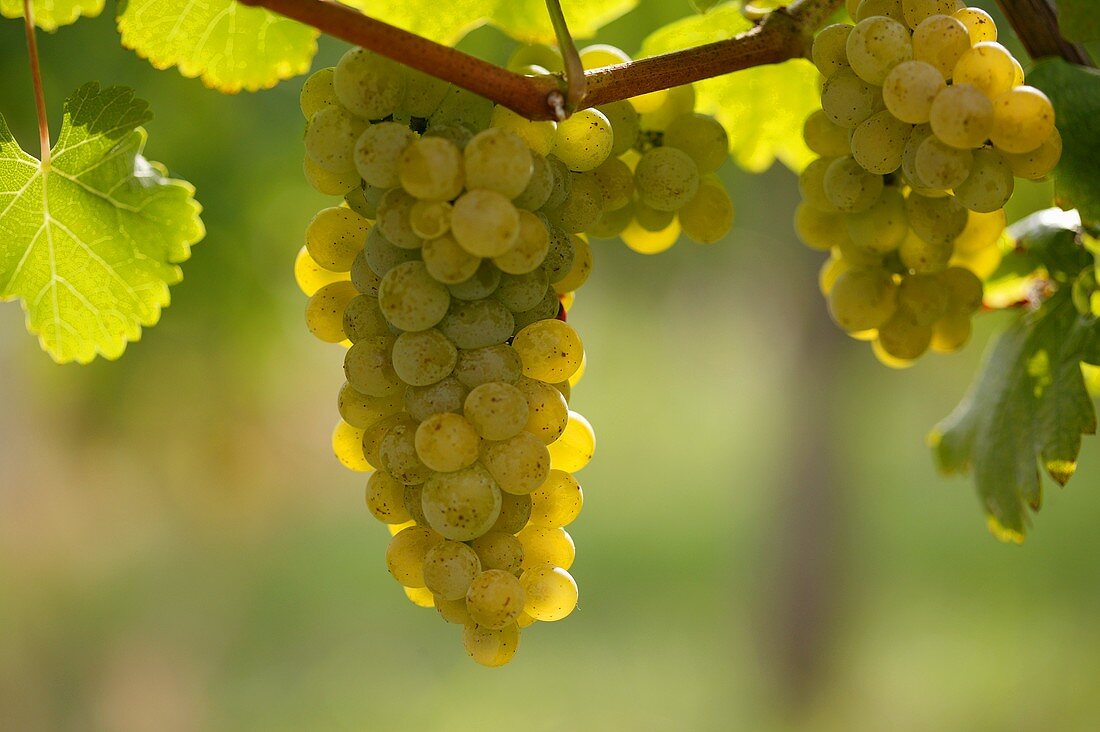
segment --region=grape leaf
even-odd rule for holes
[[[307,72],[317,48],[318,32],[314,29],[261,8],[246,6],[230,0],[127,0],[120,8],[117,23],[123,45],[133,50],[160,70],[175,65],[186,78],[200,77],[205,85],[227,93],[257,90],[272,87],[281,80]]]
[[[1097,14],[1095,0],[1057,0],[1059,28],[1062,34],[1067,40],[1083,43],[1087,42],[1100,41],[1100,15]]]
[[[756,67],[695,83],[697,110],[715,115],[729,131],[731,153],[738,164],[749,171],[758,172],[769,168],[776,158],[793,170],[799,171],[815,157],[803,141],[801,132],[805,118],[819,106],[817,69],[805,59],[794,59],[781,64]],[[696,15],[679,20],[651,34],[642,44],[641,55],[653,55],[726,39],[751,28],[752,24],[740,14],[739,3],[731,2],[714,8],[704,15]]]
[[[28,330],[39,335],[41,346],[58,362],[90,362],[98,353],[112,360],[121,356],[127,342],[140,338],[141,326],[153,326],[169,300],[168,286],[181,280],[179,263],[189,258],[190,246],[201,239],[204,232],[191,184],[166,178],[159,166],[140,156],[147,136],[140,125],[152,118],[145,101],[134,98],[132,89],[113,87],[101,90],[95,82],[79,88],[65,103],[63,123],[48,166],[21,150],[0,115],[0,299],[22,298]]]
[[[1063,209],[1077,208],[1085,225],[1094,228],[1100,226],[1100,178],[1096,173],[1096,161],[1100,159],[1100,71],[1072,65],[1060,59],[1043,59],[1028,74],[1028,82],[1042,90],[1050,97],[1055,109],[1057,124],[1063,140],[1063,154],[1054,174],[1056,198]]]
[[[54,31],[60,26],[71,24],[81,17],[97,17],[103,10],[105,0],[32,0],[32,9],[36,26],[48,32]],[[0,15],[9,18],[23,18],[23,0],[0,0]]]

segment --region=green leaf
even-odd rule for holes
[[[307,72],[317,48],[318,32],[314,29],[261,8],[246,6],[230,0],[129,0],[121,5],[117,21],[123,44],[161,70],[175,65],[186,78],[200,77],[205,85],[227,93],[257,90],[272,87],[281,80]]]
[[[758,172],[768,168],[777,159],[793,170],[799,171],[815,157],[805,144],[801,133],[805,118],[819,106],[818,73],[812,64],[801,58],[774,65],[759,66],[695,83],[697,110],[715,115],[729,131],[731,152],[737,164],[749,171]],[[752,24],[740,14],[740,3],[732,2],[718,6],[706,14],[684,18],[653,33],[643,43],[640,55],[653,55],[726,39],[751,28]]]
[[[96,17],[102,12],[105,0],[33,0],[32,9],[36,26],[46,31],[53,32],[60,26],[71,24],[81,17]],[[23,18],[23,0],[0,0],[0,15],[9,18]]]
[[[555,43],[555,35],[543,0],[450,0],[442,10],[437,0],[350,0],[347,4],[360,9],[370,16],[441,43],[451,45],[476,28],[486,24],[493,25],[517,40],[527,43]],[[592,37],[604,25],[626,13],[637,5],[637,0],[563,0],[562,6],[570,31],[575,38]]]
[[[1063,154],[1054,174],[1056,197],[1061,208],[1077,208],[1086,226],[1095,227],[1100,226],[1100,178],[1097,174],[1097,162],[1100,158],[1100,71],[1072,65],[1060,59],[1045,59],[1038,62],[1028,76],[1028,82],[1044,91],[1050,98],[1055,108],[1057,124],[1063,140]]]
[[[191,245],[201,239],[204,232],[191,184],[166,178],[158,164],[147,162],[141,155],[147,136],[140,126],[151,118],[146,102],[134,98],[132,90],[116,86],[102,90],[94,82],[81,87],[66,102],[62,127],[48,166],[21,150],[0,116],[0,299],[21,298],[29,331],[38,334],[42,347],[58,362],[90,362],[98,353],[112,360],[122,355],[127,342],[139,339],[142,326],[153,326],[169,300],[168,285],[181,281],[181,269],[174,264],[188,259]]]
[[[1072,41],[1084,43],[1085,42],[1100,41],[1100,15],[1097,14],[1095,0],[1057,0],[1059,28],[1065,38]]]

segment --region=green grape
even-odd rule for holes
[[[310,186],[324,195],[342,196],[350,190],[356,189],[359,184],[359,176],[354,170],[335,173],[324,169],[306,155],[303,159],[303,174]]]
[[[405,77],[405,91],[400,109],[414,118],[428,118],[437,110],[450,88],[447,82],[407,66],[403,70]]]
[[[838,246],[849,237],[844,224],[848,217],[843,214],[824,212],[804,202],[800,202],[795,210],[794,223],[796,233],[801,241],[810,248],[821,251],[826,251]]]
[[[417,249],[422,246],[423,241],[412,228],[410,218],[411,208],[417,200],[400,188],[394,188],[387,192],[383,197],[379,205],[376,225],[389,242],[403,249]]]
[[[379,226],[371,227],[363,252],[363,259],[368,268],[379,278],[383,277],[396,267],[402,264],[416,261],[418,252],[414,249],[407,249],[396,246],[386,238]]]
[[[834,252],[843,258],[851,268],[878,268],[883,266],[884,255],[856,243],[848,234],[841,243],[835,248]],[[847,234],[845,225],[844,229]]]
[[[901,192],[895,187],[886,187],[879,198],[867,210],[846,216],[844,221],[847,232],[856,246],[879,255],[884,255],[897,249],[906,237],[909,228],[906,210],[906,201]]]
[[[346,338],[343,328],[343,313],[350,302],[359,294],[350,282],[341,280],[321,287],[311,296],[307,304],[305,313],[307,328],[317,339],[330,343],[338,343]]]
[[[408,522],[411,518],[404,504],[404,492],[405,486],[383,471],[373,471],[367,482],[365,499],[368,509],[375,518],[386,524],[398,524]],[[356,446],[362,451],[361,442]]]
[[[508,552],[516,559],[485,567],[518,571],[522,558],[522,547],[513,535],[526,525],[530,516],[532,503],[530,495],[518,495],[502,492],[502,506],[500,515],[489,533],[473,541],[472,546],[479,551],[479,556],[487,556],[496,561],[502,553],[495,551],[500,544],[506,544],[513,548]],[[499,540],[493,541],[494,547],[484,553],[478,549],[478,544],[484,540],[499,535],[507,536],[509,541]]]
[[[406,596],[412,603],[418,607],[429,608],[433,608],[435,600],[434,596],[430,591],[425,588],[412,588],[404,587],[403,590]]]
[[[994,114],[992,103],[981,91],[972,85],[961,83],[956,79],[956,83],[940,92],[933,103],[930,115],[931,127],[935,135],[948,145],[959,148],[975,148],[981,146],[989,137],[992,130]]]
[[[997,151],[990,148],[981,148],[973,152],[973,160],[969,175],[963,182],[955,186],[955,197],[959,204],[970,210],[982,213],[993,212],[1003,207],[1010,198],[1014,188],[1014,180],[1011,167]]]
[[[522,570],[527,570],[545,565],[551,565],[568,570],[572,565],[575,558],[575,548],[574,543],[568,532],[561,528],[548,528],[528,526],[516,534],[523,547],[523,555]]]
[[[927,136],[917,148],[913,164],[914,170],[921,183],[928,187],[946,190],[954,188],[964,181],[970,173],[974,155],[970,150],[954,148],[944,143],[935,136]]]
[[[404,587],[424,587],[423,564],[428,551],[443,539],[438,533],[426,527],[415,526],[404,529],[392,538],[386,550],[386,565],[392,576]]]
[[[606,117],[612,129],[613,139],[610,155],[614,157],[620,156],[635,145],[640,128],[639,115],[629,101],[623,100],[599,106],[595,108]]]
[[[406,78],[403,66],[391,60],[361,48],[353,48],[344,54],[336,66],[333,78],[333,84],[336,96],[344,107],[360,117],[369,120],[379,120],[395,112],[404,95]]]
[[[815,36],[812,47],[811,56],[813,63],[824,77],[829,77],[838,72],[851,69],[847,58],[846,44],[853,27],[845,22],[826,26]]]
[[[677,212],[678,218],[684,234],[694,241],[703,244],[711,244],[720,240],[730,231],[734,218],[734,206],[721,182],[712,178],[704,178],[700,183],[699,188],[695,196]]]
[[[640,199],[650,207],[665,211],[675,211],[692,199],[698,190],[700,177],[698,166],[686,153],[676,148],[662,147],[649,150],[641,157],[635,170],[635,182]]]
[[[515,326],[512,333],[515,335],[528,326],[539,321],[556,319],[561,308],[561,300],[553,287],[549,287],[546,294],[535,307],[530,310],[514,313]]]
[[[444,318],[450,306],[450,296],[445,286],[435,280],[428,272],[422,261],[409,261],[394,267],[384,276],[379,286],[378,298],[381,310],[391,324],[401,329],[410,331],[425,330],[434,326]]]
[[[674,219],[664,228],[655,232],[642,226],[636,221],[627,226],[620,234],[622,241],[633,251],[644,254],[656,254],[666,250],[675,244],[681,234],[681,227],[678,221]]]
[[[591,226],[587,233],[589,237],[600,239],[612,239],[620,235],[634,219],[634,206],[629,204],[614,210],[604,210],[595,224]]]
[[[517,389],[523,394],[528,406],[528,417],[523,429],[537,437],[544,444],[548,445],[556,441],[564,432],[569,422],[568,405],[561,393],[551,385],[536,379],[521,377],[516,383]]]
[[[578,602],[579,592],[577,584],[571,575],[561,567],[543,565],[526,570],[520,578],[525,597],[524,611],[536,620],[545,621],[555,621],[563,619],[574,610]]]
[[[570,409],[567,426],[559,438],[548,446],[551,457],[551,468],[571,473],[577,472],[585,467],[594,455],[595,445],[595,434],[588,420],[578,413]]]
[[[392,353],[393,366],[399,377],[409,386],[426,386],[439,381],[452,373],[457,360],[457,350],[454,344],[438,330],[434,329],[402,333],[395,341]]]
[[[530,211],[534,211],[544,206],[549,198],[554,186],[554,174],[546,158],[541,155],[532,153],[532,173],[525,189],[518,196],[513,199],[513,203],[518,209]]]
[[[851,263],[842,256],[834,252],[826,262],[824,263],[819,271],[818,281],[819,289],[822,295],[827,297],[830,293],[837,279],[845,272],[851,269]]]
[[[948,291],[950,302],[949,309],[960,310],[969,314],[978,311],[983,305],[983,286],[981,280],[973,273],[965,268],[957,267],[951,267],[940,276]]]
[[[317,166],[330,173],[341,174],[355,171],[354,151],[358,139],[369,124],[340,107],[333,106],[322,109],[312,116],[307,125],[304,138],[305,153]]]
[[[965,25],[970,35],[970,42],[973,46],[980,42],[991,41],[996,41],[998,36],[995,21],[986,11],[976,7],[964,7],[954,11],[953,16]]]
[[[949,305],[949,293],[940,274],[917,274],[903,276],[898,286],[898,308],[908,314],[919,326],[931,326],[945,314]]]
[[[422,506],[429,525],[445,537],[457,541],[468,541],[486,533],[498,518],[501,506],[501,492],[489,473],[480,464],[476,463],[468,467],[451,473],[433,473],[424,484],[422,494]]]
[[[602,211],[603,193],[599,180],[592,174],[577,174],[572,176],[569,193],[561,205],[555,208],[543,208],[547,215],[555,225],[571,233],[585,231],[597,221]]]
[[[916,154],[924,140],[933,135],[929,124],[922,124],[914,127],[906,144],[903,154],[901,170],[907,182],[914,188],[927,189],[927,184],[920,180],[915,168]],[[930,196],[922,190],[922,194]]]
[[[984,41],[967,50],[959,59],[952,73],[954,85],[968,84],[976,88],[984,94],[988,99],[993,100],[1012,89],[1015,73],[1012,54],[1000,44],[992,41]]]
[[[466,192],[455,201],[451,219],[452,234],[457,242],[472,255],[483,257],[501,256],[514,246],[519,234],[519,213],[509,199],[496,191],[479,189]]]
[[[530,526],[556,528],[567,526],[577,518],[583,506],[583,492],[580,485],[571,474],[560,470],[552,470],[544,483],[531,493]]]
[[[967,27],[958,19],[949,15],[936,14],[927,18],[918,25],[914,31],[912,40],[915,59],[929,64],[938,70],[943,79],[951,79],[955,66],[963,54],[970,50],[971,44]]]
[[[468,189],[485,189],[495,191],[510,199],[517,197],[524,191],[533,173],[533,163],[529,147],[523,139],[510,131],[490,126],[474,136],[463,151],[466,176],[466,184]]]
[[[639,122],[642,129],[648,131],[665,131],[674,119],[684,114],[691,113],[695,106],[695,93],[693,85],[689,84],[668,89],[664,99],[657,109],[641,114]]]
[[[892,69],[884,80],[882,91],[883,100],[887,110],[899,120],[913,124],[928,123],[934,100],[946,87],[943,75],[933,66],[922,60],[910,60],[899,64]]]
[[[630,57],[625,52],[618,48],[607,44],[593,44],[579,50],[579,58],[584,69],[589,70],[630,62]]]
[[[432,471],[420,460],[415,447],[415,437],[417,426],[412,420],[397,422],[382,438],[378,449],[381,467],[392,475],[397,480],[407,485],[422,484],[432,475]]]
[[[337,404],[341,418],[353,426],[362,429],[366,429],[381,420],[400,411],[404,403],[404,398],[400,393],[379,397],[374,397],[359,392],[349,383],[345,382],[339,390]]]
[[[1031,86],[1018,86],[994,100],[994,116],[991,137],[993,143],[998,149],[1013,153],[1026,153],[1039,147],[1054,131],[1054,110],[1049,98],[1041,91]]]
[[[909,27],[915,29],[927,18],[937,14],[949,15],[953,13],[957,7],[956,0],[902,0],[902,9],[904,20]]]
[[[473,135],[469,128],[459,124],[444,123],[442,124],[430,124],[423,133],[423,137],[430,137],[443,139],[455,145],[459,150],[463,150]]]
[[[398,165],[398,174],[402,187],[411,195],[418,199],[436,201],[450,201],[461,193],[465,181],[462,157],[462,153],[456,145],[444,138],[425,136],[407,146],[401,154]]]
[[[500,105],[493,107],[490,123],[492,127],[508,131],[520,137],[533,152],[545,157],[551,151],[556,124],[551,121],[532,121]]]
[[[918,318],[900,306],[893,316],[878,329],[878,344],[886,354],[902,361],[911,361],[920,357],[930,346],[932,335],[932,325],[919,322]]]
[[[522,364],[518,355],[510,345],[500,344],[481,348],[459,351],[457,363],[454,370],[454,377],[467,388],[473,388],[489,382],[503,382],[514,384],[521,379]],[[458,409],[449,411],[462,411],[460,404]]]
[[[819,109],[810,114],[805,121],[803,128],[803,137],[808,147],[815,153],[823,157],[836,157],[850,154],[849,131],[831,121],[824,111]]]
[[[468,301],[482,299],[492,294],[498,286],[501,278],[501,271],[490,260],[482,260],[478,268],[470,278],[459,283],[448,285],[448,289],[453,298],[459,300]]]
[[[953,253],[953,247],[950,241],[936,240],[928,241],[911,232],[898,248],[898,255],[904,267],[916,273],[933,273],[942,272],[947,266]]]
[[[464,401],[469,390],[454,377],[447,377],[429,386],[423,387],[408,387],[403,396],[405,408],[410,416],[419,421],[427,420],[432,415],[447,412],[458,414],[462,412]]]
[[[463,407],[463,414],[481,436],[488,440],[506,440],[518,434],[523,430],[528,418],[528,405],[521,391],[511,384],[503,382],[487,382],[474,387],[466,397]]]
[[[514,315],[501,303],[493,298],[467,302],[456,300],[445,317],[440,321],[438,327],[457,347],[464,349],[475,349],[503,343],[512,333],[514,326]]]
[[[451,235],[445,234],[436,238],[425,241],[421,251],[423,262],[428,272],[435,280],[448,285],[464,282],[474,275],[481,263],[481,259],[469,253],[458,244]]]
[[[959,350],[966,344],[970,337],[972,328],[970,314],[963,311],[954,310],[948,312],[933,325],[930,346],[931,350],[940,353],[952,353]]]
[[[585,109],[577,112],[570,117],[558,123],[553,140],[553,154],[564,163],[571,171],[582,172],[592,170],[602,163],[610,155],[613,144],[613,134],[610,122],[601,112],[595,109]]]
[[[591,274],[594,263],[593,253],[587,241],[577,236],[572,236],[571,241],[574,252],[573,263],[568,273],[562,278],[553,284],[554,291],[559,294],[563,294],[577,290],[585,283]]]
[[[904,18],[901,5],[901,0],[860,0],[858,6],[854,15],[852,15],[853,19],[858,22],[873,16],[885,16],[899,22],[904,22]]]
[[[344,311],[342,319],[342,328],[346,338],[354,343],[369,337],[386,336],[390,334],[389,326],[378,306],[377,298],[364,295],[358,295],[349,302]]]
[[[570,171],[562,161],[553,155],[549,155],[546,159],[553,177],[553,183],[549,194],[542,208],[547,209],[554,209],[561,205],[566,199],[570,193],[573,177]]]
[[[407,414],[398,412],[376,422],[364,430],[361,446],[365,457],[371,465],[381,465],[380,448],[382,439],[398,424],[408,423],[411,419]],[[415,520],[417,514],[410,509],[406,500],[406,506]]]
[[[530,324],[518,333],[513,341],[513,347],[519,355],[524,365],[524,375],[551,383],[566,380],[576,371],[580,364],[583,347],[580,339],[575,330],[567,323],[557,320],[547,320]]]
[[[350,208],[363,217],[372,220],[377,217],[377,208],[387,190],[382,188],[363,183],[350,191],[345,196],[345,201]]]
[[[1003,209],[987,213],[968,211],[967,225],[954,242],[955,253],[966,254],[972,254],[988,248],[995,247],[999,242],[1006,225],[1006,215]]]
[[[514,312],[522,312],[535,307],[544,296],[549,283],[546,271],[540,268],[522,275],[503,275],[495,296],[505,307]]]
[[[824,191],[824,178],[827,171],[832,162],[841,158],[820,158],[808,164],[799,175],[798,185],[800,194],[804,202],[815,209],[825,213],[837,213],[838,209],[831,201]]]
[[[1056,166],[1061,156],[1062,150],[1062,139],[1056,127],[1047,139],[1036,149],[1028,152],[1017,154],[1000,151],[1015,176],[1030,180],[1040,180],[1046,177]]]
[[[872,16],[861,21],[851,30],[846,42],[847,57],[853,72],[862,79],[872,84],[881,85],[891,69],[898,64],[911,59],[913,52],[909,30],[899,22],[884,16]]]
[[[542,264],[546,269],[550,283],[560,282],[572,269],[575,256],[575,251],[571,235],[554,226],[547,227],[548,235],[548,249]]]
[[[336,272],[323,268],[315,262],[309,254],[307,248],[303,245],[296,256],[294,264],[294,277],[299,288],[307,297],[311,296],[324,286],[336,282],[348,280],[348,273],[342,272]]]
[[[458,600],[464,598],[473,581],[481,572],[481,563],[475,551],[465,544],[455,541],[444,539],[431,547],[424,556],[423,576],[426,587],[435,595],[445,600]]]
[[[523,560],[523,548],[521,543],[512,533],[495,529],[471,541],[470,545],[477,554],[484,570],[500,570],[513,575],[518,574]],[[503,494],[503,501],[525,499],[529,514],[530,502],[529,496],[517,496],[510,494]],[[523,529],[522,524],[516,531]]]
[[[822,182],[824,192],[830,203],[839,210],[850,213],[856,213],[867,209],[877,200],[883,189],[883,179],[881,175],[869,173],[853,157],[841,157],[833,161],[826,170]]]
[[[365,457],[362,447],[362,437],[365,431],[355,427],[341,420],[334,429],[332,436],[332,443],[333,451],[339,462],[349,469],[358,472],[367,472],[374,469]]]
[[[306,230],[305,243],[311,257],[317,264],[327,269],[338,272],[348,272],[356,256],[363,247],[371,227],[371,223],[349,209],[333,207],[323,209],[314,216]]]
[[[966,209],[952,196],[933,198],[911,192],[906,202],[906,207],[910,226],[916,235],[927,242],[939,244],[949,244],[962,232],[966,225],[967,217]]]
[[[408,214],[408,222],[414,234],[421,239],[433,239],[444,235],[449,231],[452,206],[448,202],[427,201],[417,200],[410,208]]]
[[[519,643],[519,629],[514,623],[502,629],[490,629],[472,622],[463,628],[463,644],[466,651],[471,658],[481,665],[489,667],[499,667],[509,662],[515,654]]]
[[[837,278],[828,296],[828,305],[831,316],[840,327],[849,332],[859,332],[877,328],[887,321],[896,310],[897,288],[890,273],[880,269],[849,269]]]
[[[322,109],[339,105],[333,86],[334,67],[328,67],[320,69],[307,78],[302,87],[299,98],[300,110],[307,121],[316,113]]]
[[[448,600],[438,597],[435,598],[435,605],[438,612],[447,623],[456,624],[461,626],[474,625],[466,607],[465,595],[457,600]]]
[[[522,67],[533,65],[541,66],[552,72],[559,72],[563,70],[563,60],[561,54],[555,47],[539,44],[532,45],[522,45],[513,52],[506,64],[507,69],[514,71]]]
[[[493,258],[492,262],[504,273],[515,275],[523,275],[534,271],[545,261],[550,245],[550,235],[542,219],[529,211],[519,210],[519,230],[516,242],[512,248],[503,254]]]
[[[504,440],[487,444],[481,453],[481,461],[496,481],[502,491],[515,494],[529,494],[541,485],[549,475],[551,458],[547,447],[537,436],[525,431]],[[526,423],[526,413],[521,430]]]
[[[882,107],[882,94],[878,88],[860,78],[850,71],[840,70],[827,78],[821,91],[821,106],[828,118],[834,123],[847,129],[851,129]]]
[[[357,139],[354,149],[354,161],[357,172],[367,184],[377,188],[388,189],[400,184],[398,173],[399,162],[404,151],[417,140],[417,135],[406,126],[395,122],[388,121],[370,125]]]
[[[601,210],[614,210],[627,205],[632,199],[634,188],[633,172],[620,158],[610,157],[592,172],[592,176],[600,187],[602,196]]]
[[[682,150],[695,162],[700,172],[705,174],[716,171],[729,155],[729,139],[724,127],[711,116],[695,113],[677,116],[670,124],[665,132],[664,145]]]
[[[894,172],[901,166],[904,150],[912,130],[912,125],[899,120],[890,112],[884,110],[873,115],[856,127],[852,135],[851,144],[852,157],[867,171],[879,175],[886,175]]]
[[[512,574],[501,570],[489,569],[474,577],[467,594],[467,607],[471,618],[480,626],[497,630],[512,625],[524,607],[524,592],[519,580]]]

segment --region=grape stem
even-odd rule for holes
[[[42,81],[32,5],[30,0],[23,0],[25,29],[36,107],[41,150],[40,160],[43,168],[49,166],[51,157],[51,148],[43,85]]]
[[[1082,46],[1067,41],[1060,32],[1057,15],[1049,0],[996,0],[1028,53],[1034,59],[1053,56],[1060,57],[1072,63],[1087,66],[1094,66],[1090,56]]]
[[[526,77],[362,14],[355,9],[327,0],[238,0],[246,5],[260,6],[483,96],[532,120],[559,120],[563,93],[567,113],[754,67],[807,56],[815,30],[840,6],[842,0],[796,0],[785,7],[777,8],[750,30],[726,40],[583,73],[587,91],[573,106],[561,76]]]
[[[578,108],[585,96],[587,88],[585,74],[577,49],[567,25],[559,0],[546,0],[546,5],[555,33],[558,46],[564,61],[566,87],[566,114]]]

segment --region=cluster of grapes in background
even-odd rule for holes
[[[972,314],[982,306],[983,282],[999,264],[1006,205],[1017,177],[1038,181],[1053,169],[1062,153],[1052,105],[1042,91],[1023,84],[1023,68],[997,40],[997,28],[988,13],[955,0],[848,0],[848,9],[856,25],[836,24],[822,30],[813,44],[812,59],[823,76],[821,108],[806,119],[803,138],[819,157],[801,173],[799,184],[803,200],[796,213],[795,228],[807,246],[832,253],[823,269],[820,283],[834,320],[854,337],[871,341],[875,354],[887,365],[904,367],[928,350],[947,353],[961,348],[970,336]]]

